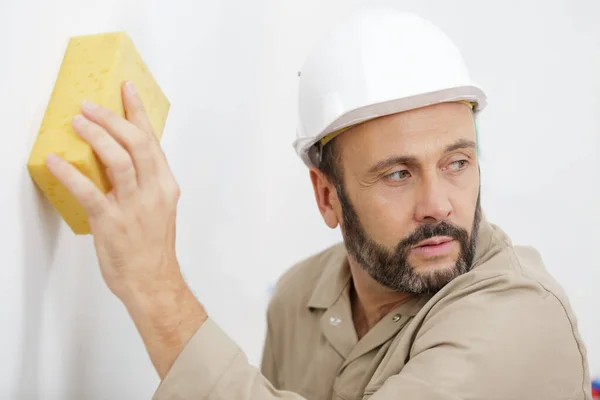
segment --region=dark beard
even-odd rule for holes
[[[481,215],[480,196],[478,195],[471,235],[464,229],[445,221],[439,223],[423,224],[407,237],[396,245],[395,250],[391,252],[376,242],[368,236],[361,224],[358,216],[343,187],[338,185],[337,190],[342,209],[343,217],[342,229],[345,245],[350,256],[375,280],[382,285],[397,292],[404,292],[416,294],[432,294],[437,292],[453,279],[471,270],[475,254],[477,237]],[[411,247],[423,240],[431,238],[437,236],[447,236],[456,239],[460,246],[460,252],[454,267],[420,273],[407,260]]]

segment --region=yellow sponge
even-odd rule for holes
[[[90,146],[76,134],[71,124],[73,117],[81,112],[80,108],[83,100],[89,100],[112,110],[121,116],[125,116],[121,93],[121,87],[124,81],[129,80],[133,82],[143,102],[157,137],[161,138],[170,107],[170,103],[156,82],[128,35],[124,31],[74,37],[70,39],[34,145],[27,164],[29,173],[34,181],[75,234],[90,234],[90,228],[85,210],[47,168],[45,160],[49,153],[55,153],[74,165],[88,177],[106,194],[112,189],[103,166]]]

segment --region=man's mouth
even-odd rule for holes
[[[446,254],[451,251],[454,240],[452,237],[441,236],[428,239],[420,242],[415,246],[413,247],[412,251],[417,254],[430,257],[437,256],[441,256]]]
[[[427,246],[429,247],[433,246],[437,246],[446,243],[450,242],[454,240],[452,237],[442,236],[444,237],[436,237],[425,240],[418,243],[415,247],[415,248]]]

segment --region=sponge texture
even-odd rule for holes
[[[121,94],[121,87],[124,81],[129,80],[135,85],[145,107],[155,134],[161,139],[170,107],[170,103],[150,72],[128,35],[123,31],[74,37],[70,39],[34,145],[27,163],[29,173],[33,180],[75,234],[90,234],[90,228],[85,210],[77,201],[46,167],[45,159],[51,153],[57,154],[72,164],[91,180],[106,194],[112,189],[104,167],[89,144],[82,140],[73,129],[71,123],[74,116],[80,113],[81,102],[86,99],[110,109],[124,118],[125,114]]]

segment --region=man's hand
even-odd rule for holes
[[[175,251],[175,235],[176,209],[179,196],[179,188],[170,170],[165,157],[154,134],[139,97],[134,93],[124,90],[123,97],[127,117],[127,121],[109,110],[86,102],[82,108],[83,116],[77,116],[73,121],[74,129],[94,150],[107,169],[107,173],[114,189],[106,195],[72,165],[54,156],[49,157],[48,166],[52,173],[68,188],[87,211],[102,274],[109,288],[122,300],[135,291],[151,289],[176,277],[178,273]]]
[[[160,145],[154,133],[140,98],[131,84],[123,85],[123,99],[126,115],[126,120],[106,108],[86,102],[82,107],[82,114],[73,120],[74,129],[92,148],[105,166],[113,189],[106,195],[72,165],[55,155],[48,156],[47,167],[80,202],[87,212],[102,275],[108,287],[126,306],[145,342],[159,375],[163,377],[183,346],[206,318],[205,312],[184,283],[175,252],[176,210],[180,192]]]

